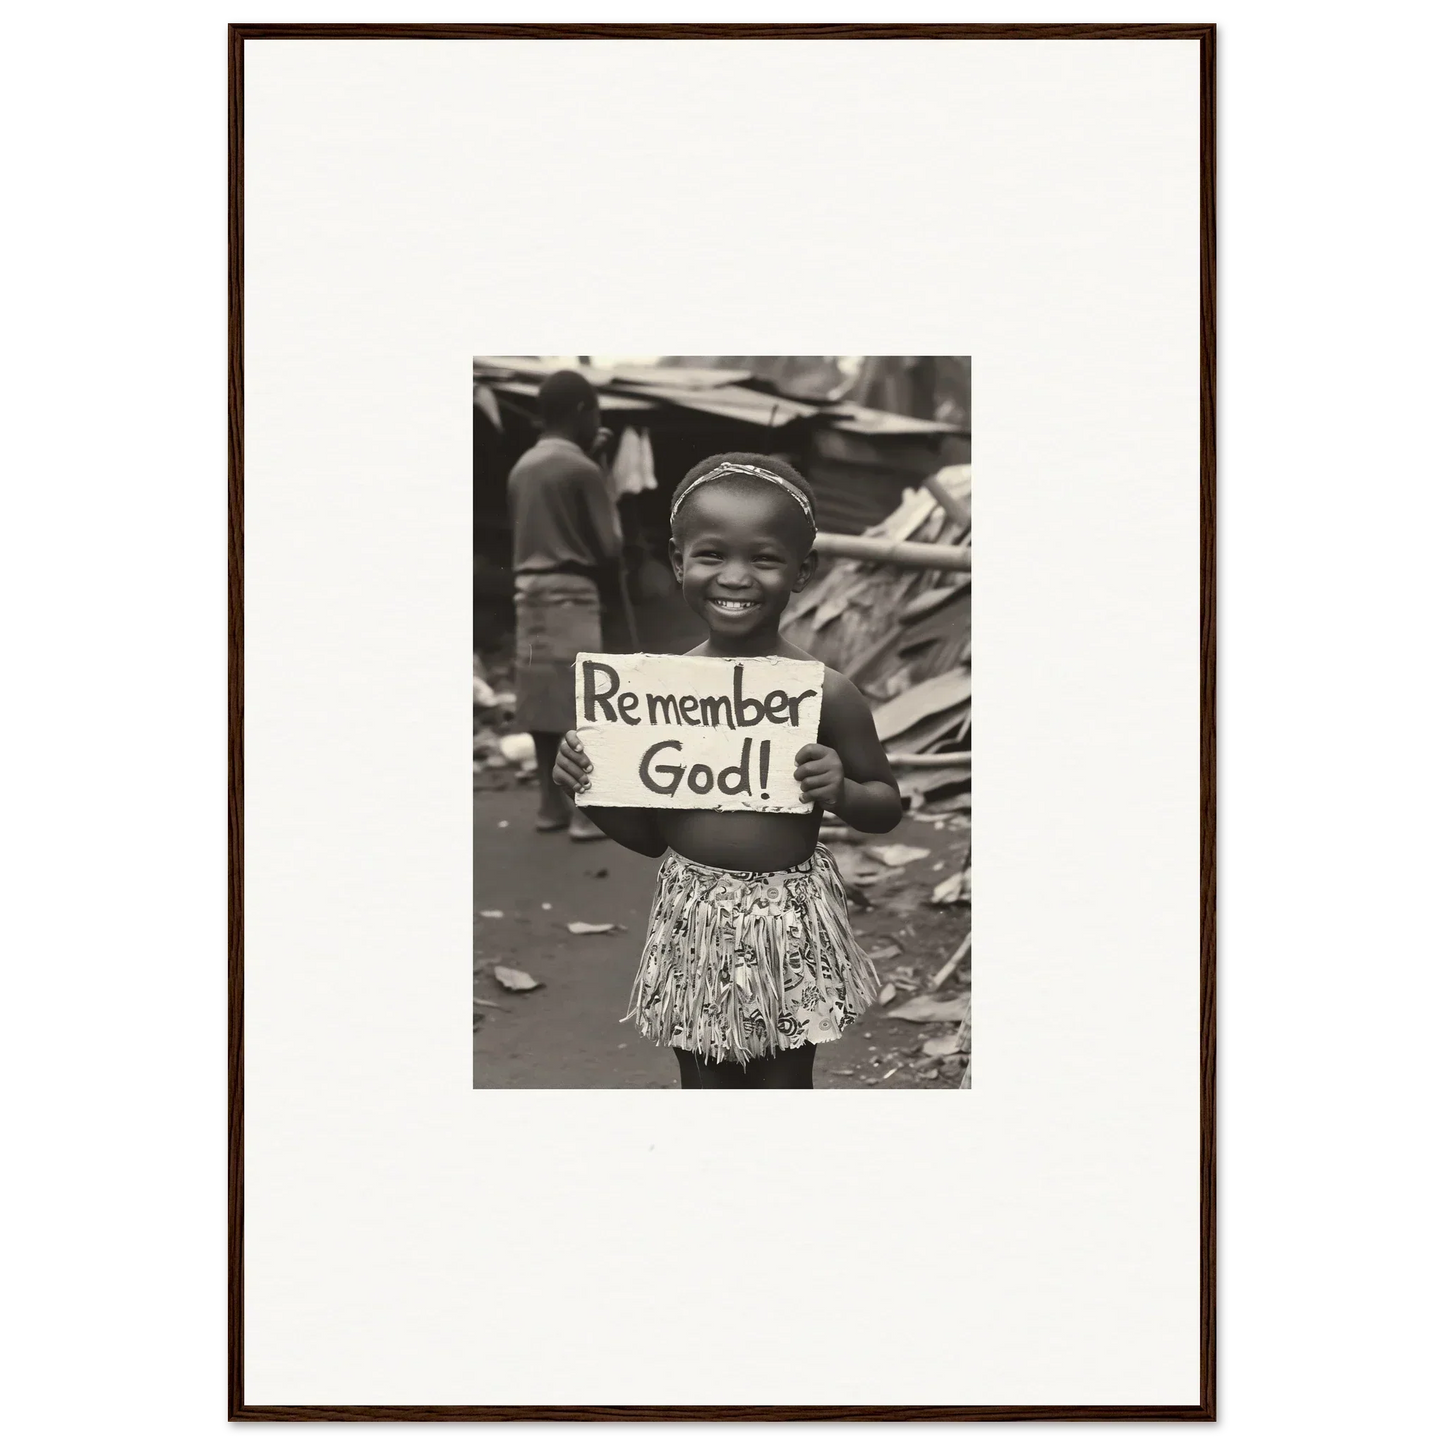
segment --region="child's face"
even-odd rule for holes
[[[738,641],[762,632],[774,632],[791,594],[801,589],[813,572],[814,556],[802,537],[805,526],[794,502],[786,495],[703,487],[687,500],[669,551],[687,605],[705,620],[713,635]]]

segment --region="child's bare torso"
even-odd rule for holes
[[[808,859],[816,848],[821,812],[817,807],[804,814],[773,814],[741,812],[658,810],[653,814],[663,841],[680,855],[706,865],[734,870],[768,872],[789,867]]]

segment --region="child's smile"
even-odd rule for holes
[[[762,489],[742,492],[721,489],[701,490],[689,500],[672,548],[674,567],[688,605],[708,623],[711,633],[731,646],[746,642],[774,645],[777,625],[790,597],[811,576],[810,537],[801,511],[786,494]]]

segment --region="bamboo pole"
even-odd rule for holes
[[[843,534],[819,533],[813,545],[820,554],[915,569],[966,572],[971,571],[971,553],[967,547],[891,540],[887,538],[855,536]]]
[[[923,479],[923,485],[933,496],[948,519],[967,533],[971,527],[970,513],[964,506],[942,483],[936,474],[932,474]]]

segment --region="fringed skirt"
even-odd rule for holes
[[[810,860],[778,872],[740,872],[705,866],[671,852],[663,861],[628,1015],[645,1038],[712,1058],[742,1062],[783,1049],[835,1040],[871,1003],[879,986],[874,966],[850,931],[844,885],[828,850],[820,845]]]

